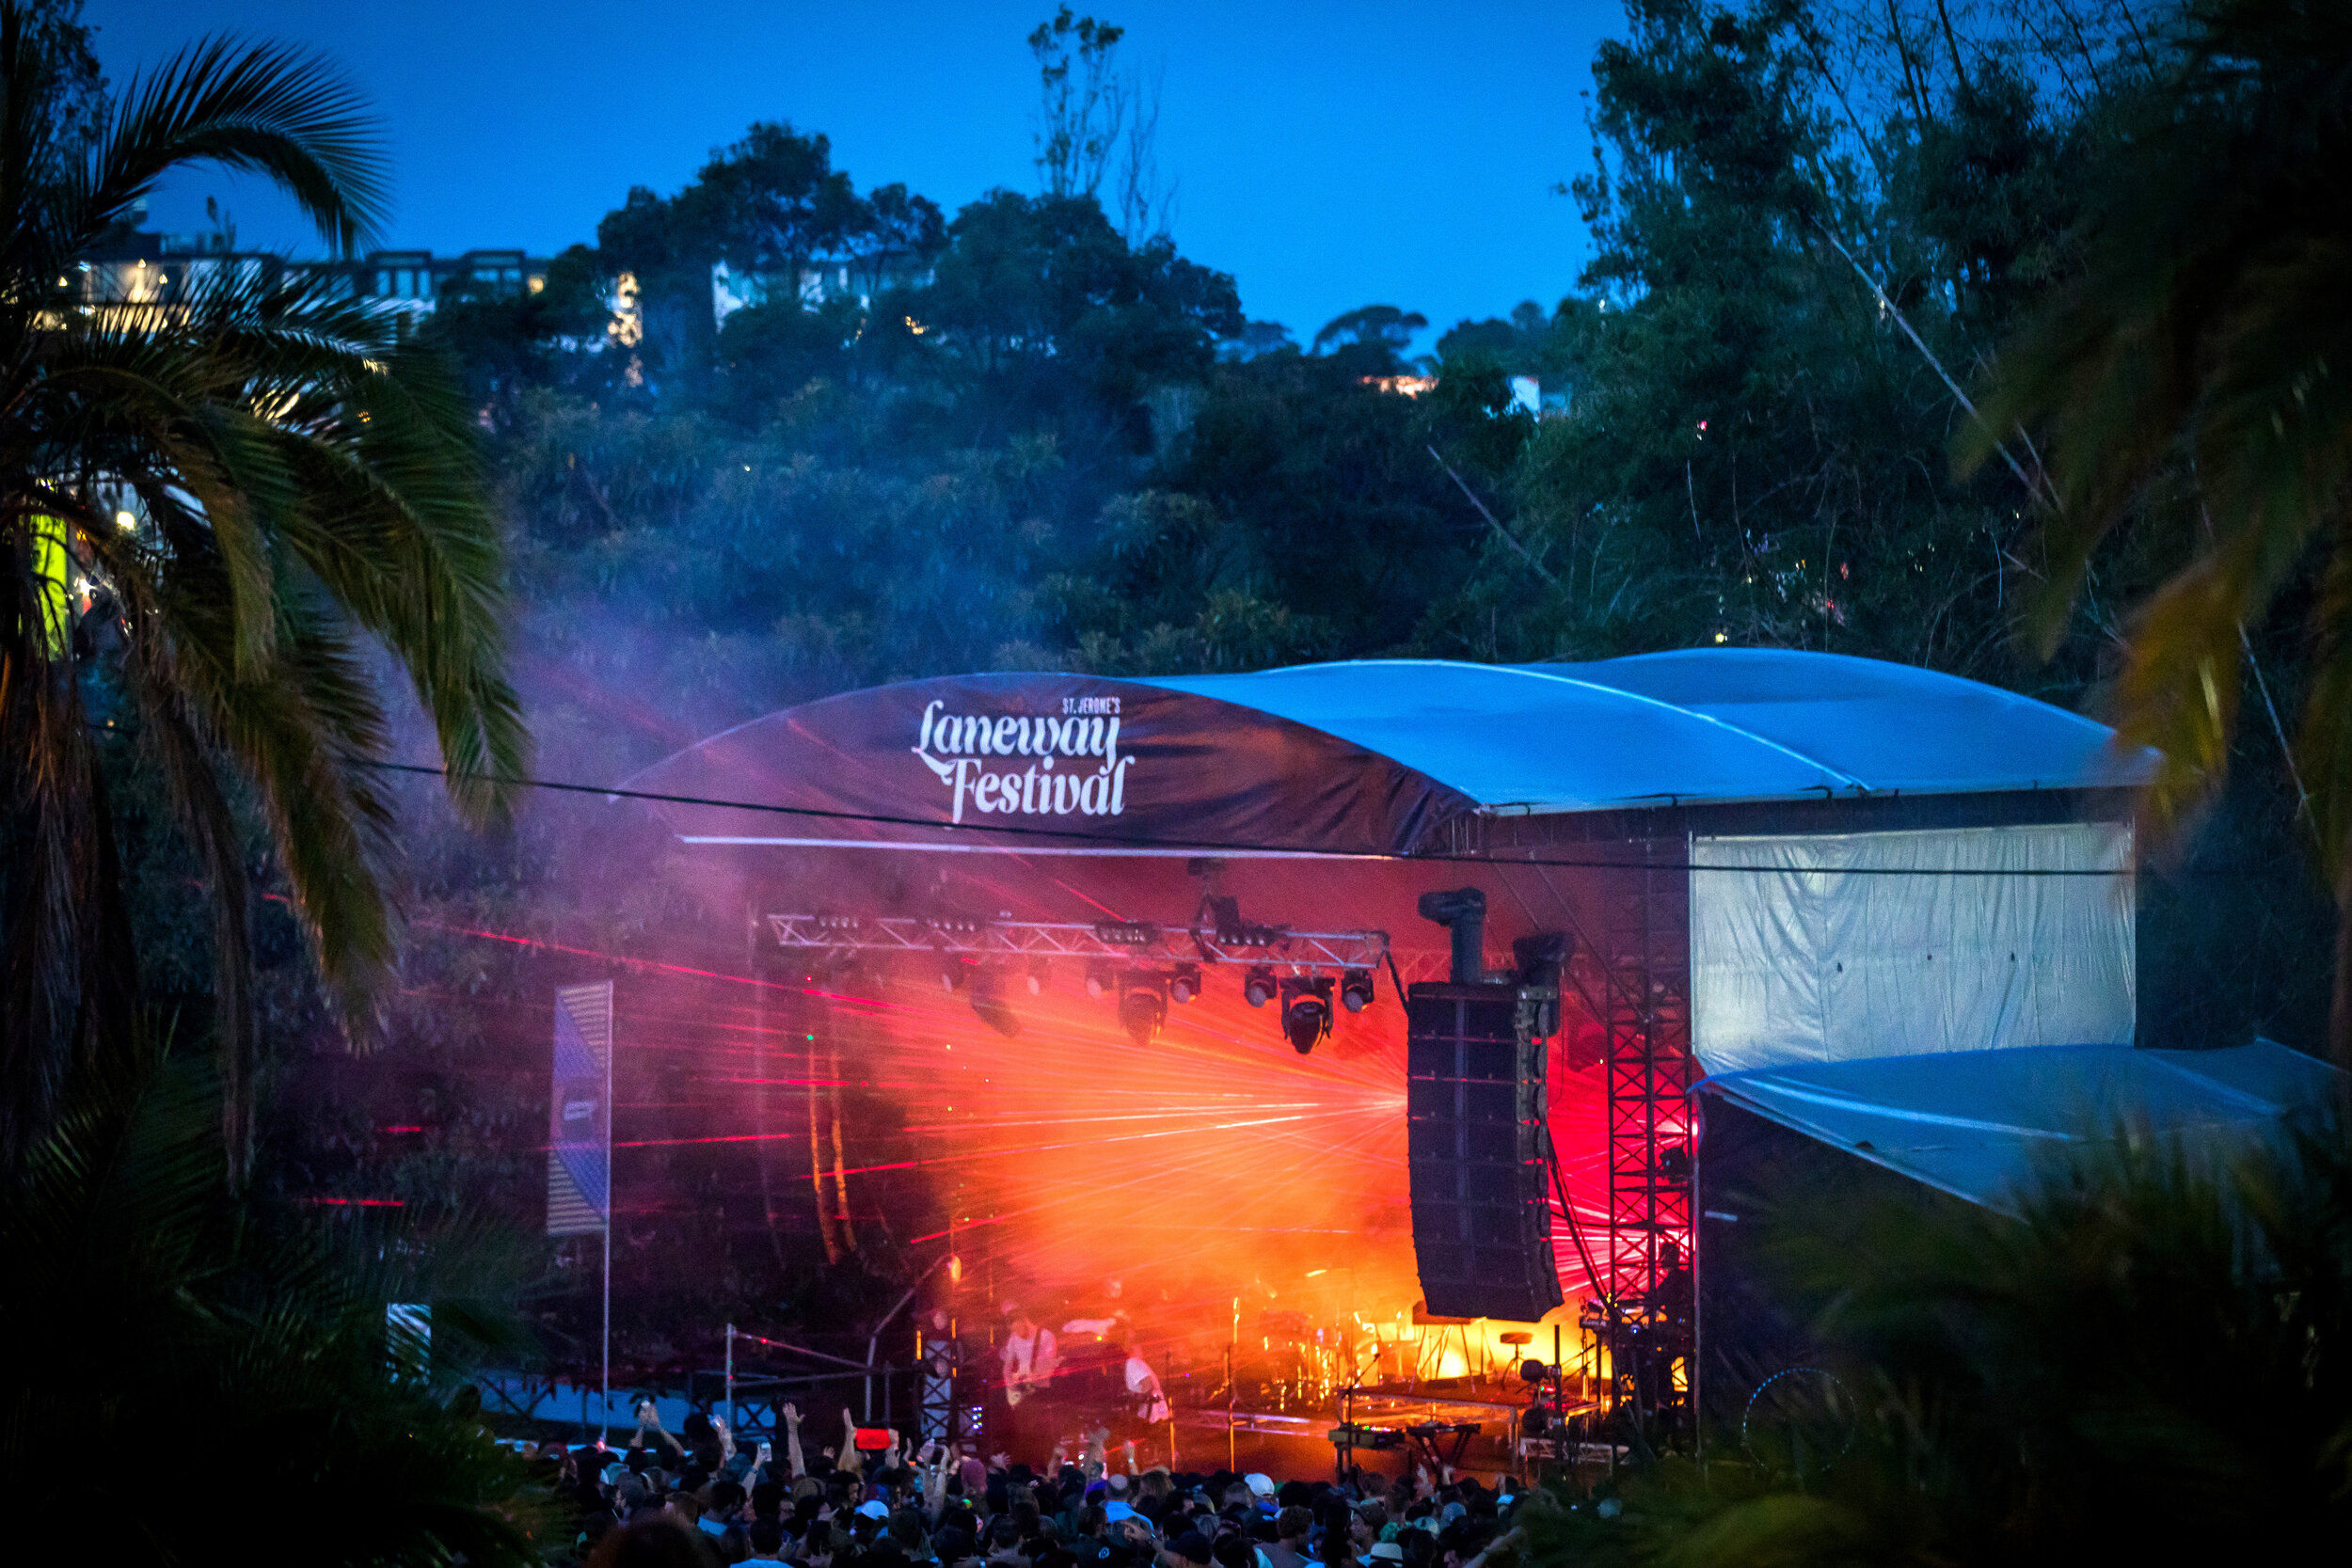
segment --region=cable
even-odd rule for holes
[[[485,773],[458,774],[446,768],[366,759],[362,767],[435,777],[453,777],[527,788],[663,803],[710,807],[861,824],[919,828],[927,831],[1037,838],[1066,844],[1071,841],[1143,849],[1179,849],[1211,855],[1216,852],[1294,854],[1340,861],[1422,863],[1462,863],[1494,867],[1533,866],[1614,871],[1656,871],[1787,875],[1801,868],[1752,865],[1712,865],[1688,862],[1639,862],[1530,856],[1513,857],[1439,851],[1413,852],[1328,850],[1314,847],[1248,842],[1192,841],[1179,844],[1141,835],[1123,835],[990,824],[941,822],[937,819],[635,790],[624,787]],[[1818,874],[1847,876],[1997,878],[2094,878],[2137,877],[2138,868],[1952,868],[1841,867],[1818,869]],[[2173,875],[2225,876],[2246,879],[2264,874],[2224,869]]]

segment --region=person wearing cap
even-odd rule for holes
[[[1276,1484],[1267,1474],[1253,1471],[1243,1478],[1254,1507],[1261,1513],[1271,1516],[1275,1511]]]
[[[1405,1549],[1394,1541],[1383,1541],[1375,1544],[1358,1561],[1364,1568],[1401,1568],[1406,1561]]]

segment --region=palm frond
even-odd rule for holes
[[[123,219],[172,169],[199,161],[267,178],[290,195],[327,244],[345,253],[358,249],[378,232],[387,209],[388,192],[379,136],[356,87],[322,59],[295,48],[217,37],[188,46],[157,70],[126,83],[88,166],[65,183],[57,243],[78,252]]]

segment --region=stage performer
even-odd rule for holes
[[[1171,1412],[1159,1379],[1136,1348],[1131,1345],[1124,1355],[1123,1379],[1126,1395],[1125,1409],[1134,1420],[1148,1430],[1163,1426],[1170,1419]]]
[[[1041,1327],[1027,1313],[1009,1304],[1013,1318],[1001,1354],[1008,1403],[1016,1406],[1031,1395],[1041,1392],[1057,1369],[1057,1342],[1052,1330]]]
[[[1049,1430],[1055,1418],[1047,1407],[1051,1402],[1037,1402],[1047,1391],[1059,1364],[1057,1338],[1014,1303],[1006,1304],[1010,1322],[1000,1355],[1006,1427],[996,1445],[1010,1453],[1032,1457],[1037,1447],[1037,1434]]]

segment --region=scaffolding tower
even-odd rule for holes
[[[1651,840],[1640,845],[1640,859],[1623,872],[1609,874],[1602,928],[1610,980],[1604,989],[1606,1113],[1609,1192],[1605,1290],[1611,1300],[1613,1405],[1629,1416],[1635,1436],[1648,1446],[1685,1423],[1692,1354],[1692,1201],[1689,1090],[1692,1082],[1687,845]]]

